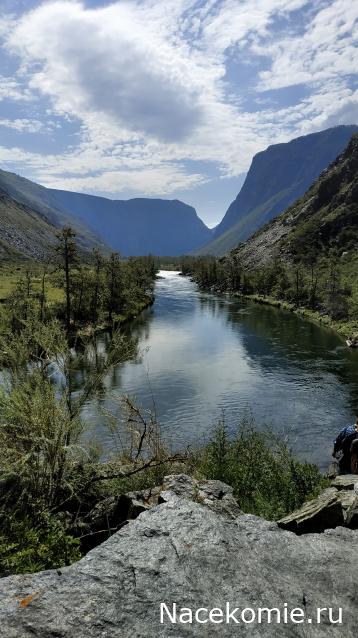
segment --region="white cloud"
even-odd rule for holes
[[[10,128],[19,132],[23,132],[36,133],[43,129],[43,124],[39,120],[19,119],[4,119],[0,118],[0,127]]]
[[[15,101],[28,101],[32,100],[31,93],[29,89],[23,86],[15,79],[11,77],[5,77],[0,74],[0,101],[7,99]]]
[[[267,47],[257,47],[255,51],[272,56],[272,64],[269,71],[260,72],[261,81],[259,87],[262,90],[282,88],[300,83],[315,83],[342,76],[357,73],[358,65],[358,4],[347,0],[335,0],[318,12],[303,35],[284,39]]]
[[[182,167],[162,164],[156,167],[142,168],[130,171],[125,169],[110,171],[104,171],[97,175],[81,177],[70,177],[66,179],[66,188],[73,191],[95,193],[104,192],[110,195],[115,195],[123,191],[133,191],[134,193],[143,191],[144,184],[146,196],[167,196],[182,188],[189,188],[205,182],[204,178],[199,174],[192,174],[188,175]],[[50,177],[48,173],[44,175],[47,186],[51,188],[62,188],[63,184],[63,177],[54,176]]]
[[[301,8],[309,4],[309,0],[240,0],[221,0],[220,8],[214,15],[209,13],[204,22],[203,29],[203,34],[207,47],[213,46],[219,51],[223,51],[238,43],[242,46],[252,41],[269,36],[272,19],[276,16],[286,14]]]
[[[92,10],[78,0],[57,0],[44,3],[1,29],[7,51],[20,61],[15,78],[0,78],[0,96],[24,101],[42,96],[52,102],[50,112],[79,122],[80,134],[78,146],[58,155],[26,153],[20,149],[0,149],[0,160],[27,166],[35,178],[50,186],[114,194],[129,188],[144,194],[166,194],[204,182],[206,176],[185,165],[186,160],[214,162],[223,176],[235,176],[247,169],[253,154],[271,143],[287,140],[297,135],[335,124],[357,121],[358,95],[350,86],[348,77],[357,70],[356,33],[357,7],[349,0],[210,0],[198,3],[194,0],[125,0]],[[234,51],[237,60],[254,61],[265,59],[267,68],[258,75],[257,93],[251,94],[252,102],[262,91],[287,87],[303,81],[309,88],[309,96],[286,108],[262,102],[260,111],[252,112],[243,106],[243,97],[233,84],[228,86],[226,76],[229,56]],[[37,121],[25,118],[14,120],[13,129],[30,131]],[[289,24],[282,39],[274,24],[277,19]],[[300,25],[290,23],[291,13],[302,9]]]
[[[187,49],[184,43],[167,41],[156,24],[148,20],[148,13],[137,5],[125,2],[117,3],[98,10],[86,10],[81,3],[59,1],[43,5],[21,19],[7,41],[12,50],[19,53],[32,72],[30,86],[50,96],[59,110],[82,117],[95,113],[106,118],[107,122],[116,124],[138,133],[143,133],[166,141],[186,137],[203,117],[203,110],[200,95],[205,86],[200,77],[200,66],[188,58]],[[33,62],[42,64],[38,71],[30,66]]]

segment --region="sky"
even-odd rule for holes
[[[123,0],[114,2],[99,0],[2,0],[0,22],[0,167],[20,174],[46,186],[107,196],[111,198],[150,197],[178,198],[196,207],[199,216],[210,226],[217,224],[240,189],[254,154],[273,144],[340,124],[358,124],[358,2],[347,0]]]

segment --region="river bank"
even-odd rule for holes
[[[43,264],[30,261],[25,263],[21,262],[0,263],[0,333],[13,329],[21,330],[24,321],[37,319],[45,322],[55,318],[65,326],[71,342],[115,329],[135,319],[146,309],[154,303],[154,285],[156,274],[156,268],[153,258],[140,258],[121,261],[118,256],[114,255],[109,260],[99,256],[97,265],[86,263],[80,264],[76,257],[69,275],[68,289],[61,266],[50,268]]]
[[[358,352],[347,348],[342,339],[333,330],[321,329],[321,324],[304,320],[294,312],[286,312],[272,306],[255,303],[250,300],[201,292],[195,283],[173,271],[161,271],[155,290],[155,303],[132,323],[128,323],[126,329],[138,342],[139,358],[116,366],[115,373],[106,379],[106,393],[103,407],[94,401],[87,405],[84,413],[91,435],[97,439],[105,451],[113,449],[113,440],[104,423],[103,409],[112,414],[120,414],[120,398],[125,395],[132,397],[148,412],[155,411],[166,443],[175,451],[189,446],[199,447],[208,440],[212,429],[224,414],[230,434],[235,437],[236,426],[244,416],[252,416],[258,424],[267,424],[276,432],[284,432],[299,459],[313,461],[325,472],[331,452],[332,441],[340,427],[354,418],[358,409]],[[98,347],[104,352],[111,337],[105,333],[98,335]]]
[[[345,339],[353,334],[358,333],[358,323],[355,321],[336,321],[326,314],[322,314],[305,307],[298,307],[294,304],[269,296],[254,294],[231,293],[233,297],[247,299],[259,304],[269,305],[270,306],[287,310],[296,314],[301,317],[314,322],[317,324],[333,330],[340,336]]]
[[[211,286],[207,287],[199,286],[201,290],[217,295],[224,295],[236,299],[245,299],[261,305],[266,305],[280,309],[286,310],[326,328],[332,329],[334,331],[345,340],[352,335],[358,334],[358,322],[354,320],[352,321],[335,320],[327,314],[304,307],[275,297],[270,295],[265,295],[256,293],[248,294],[227,290],[223,291],[221,287]],[[192,281],[199,285],[195,278],[191,277]],[[181,273],[182,276],[188,276]]]
[[[117,329],[137,319],[140,314],[152,306],[155,301],[155,297],[154,293],[147,299],[136,303],[136,307],[124,313],[116,315],[113,322],[103,321],[97,324],[91,323],[77,328],[75,334],[75,338],[84,339],[98,335],[114,329]]]
[[[300,319],[294,314],[244,300],[202,293],[194,283],[176,272],[162,271],[156,281],[154,306],[128,326],[128,337],[134,336],[140,353],[138,359],[124,357],[104,372],[96,395],[88,398],[87,391],[91,378],[87,360],[80,357],[61,400],[44,368],[41,377],[15,377],[17,392],[4,395],[0,479],[0,510],[3,514],[1,573],[19,572],[58,567],[77,558],[120,527],[124,521],[117,518],[118,505],[128,493],[157,486],[165,474],[183,472],[196,478],[219,479],[231,485],[242,510],[270,519],[281,518],[325,487],[324,475],[332,450],[332,441],[342,423],[352,418],[351,400],[358,396],[358,368],[355,353],[348,353],[334,333]],[[103,333],[96,340],[101,365],[102,356],[110,345],[111,335]],[[124,397],[135,397],[126,414],[121,408]],[[149,458],[155,461],[150,467],[144,467]],[[65,439],[65,446],[54,444]]]

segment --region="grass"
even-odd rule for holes
[[[18,261],[20,262],[10,263],[4,262],[0,264],[0,303],[4,302],[7,297],[15,290],[17,282],[21,279],[25,278],[27,270],[31,273],[31,282],[35,292],[41,292],[42,265],[38,263],[29,261],[29,262]],[[62,290],[52,285],[47,276],[46,283],[46,296],[49,303],[60,302],[64,300],[64,295]]]

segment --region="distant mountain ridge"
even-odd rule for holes
[[[34,210],[55,227],[72,226],[77,234],[81,247],[86,250],[96,247],[118,251],[124,256],[153,254],[158,255],[180,255],[196,249],[210,239],[212,232],[197,215],[194,208],[177,200],[150,199],[142,198],[127,200],[112,200],[102,197],[66,191],[48,189],[13,173],[0,170],[0,188],[16,201]]]
[[[139,255],[148,254],[176,256],[190,252],[198,248],[212,236],[212,231],[208,229],[198,216],[194,208],[178,200],[173,200],[142,198],[136,198],[128,200],[112,200],[96,196],[57,190],[48,190],[49,193],[59,209],[73,216],[79,222],[85,225],[94,232],[107,244],[124,255]]]
[[[0,212],[0,228],[4,251],[6,252],[6,237],[17,237],[14,248],[17,255],[22,244],[26,255],[36,255],[52,243],[47,238],[54,237],[57,228],[71,225],[76,232],[81,250],[88,251],[95,247],[105,252],[112,249],[119,252],[124,256],[149,254],[174,256],[190,253],[223,255],[249,237],[303,195],[326,167],[343,151],[352,135],[358,128],[354,125],[337,127],[295,139],[288,143],[271,146],[254,157],[243,187],[221,222],[213,231],[207,228],[197,214],[194,208],[178,200],[139,198],[128,200],[111,200],[104,197],[59,190],[49,189],[12,173],[0,170],[0,191],[3,197]],[[21,210],[29,239],[23,244],[26,234],[21,229]],[[10,209],[14,211],[14,225],[11,231]],[[31,246],[31,237],[39,242]],[[47,239],[42,242],[41,232]]]
[[[358,126],[339,126],[298,138],[286,143],[269,146],[266,150],[255,155],[243,186],[236,199],[230,206],[220,224],[214,229],[213,240],[198,251],[199,254],[210,254],[221,256],[245,240],[266,223],[278,215],[305,193],[322,171],[344,150],[353,134],[358,130]]]

